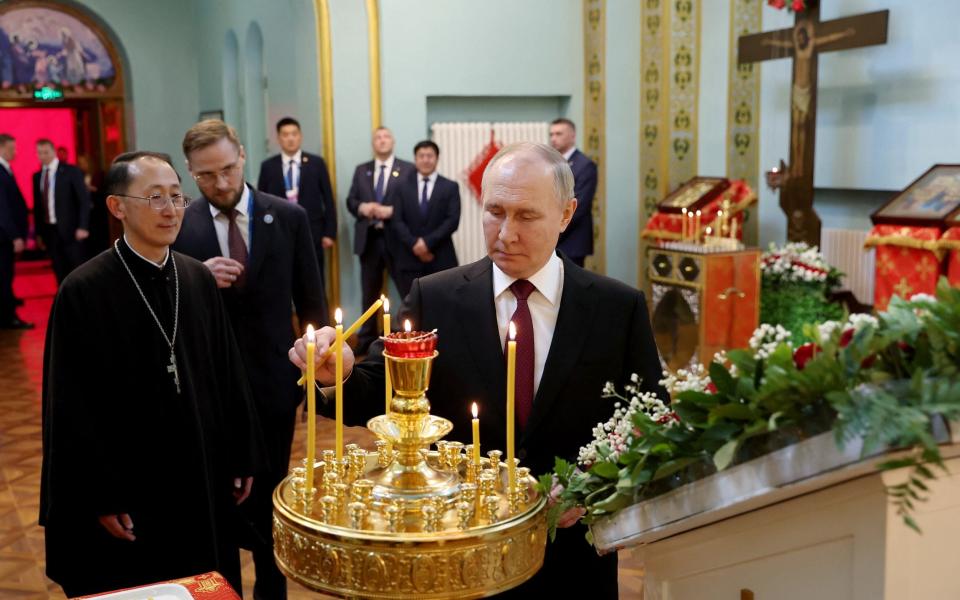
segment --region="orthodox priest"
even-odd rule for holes
[[[240,587],[239,551],[231,535],[235,507],[246,499],[263,453],[261,432],[230,326],[214,278],[203,264],[169,249],[177,236],[187,200],[168,155],[137,151],[117,157],[106,176],[108,210],[123,223],[124,235],[110,248],[71,273],[61,285],[52,308],[45,346],[43,397],[43,455],[40,524],[45,527],[47,574],[72,597],[219,570],[239,591]]]

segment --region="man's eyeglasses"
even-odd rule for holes
[[[236,163],[223,168],[218,172],[205,172],[192,175],[200,185],[210,185],[214,184],[222,178],[228,181],[240,171],[240,165]]]
[[[182,194],[175,194],[168,197],[158,194],[145,197],[123,194],[112,194],[119,197],[132,198],[148,201],[152,209],[159,211],[165,209],[170,202],[176,208],[183,208],[190,204],[191,198]]]

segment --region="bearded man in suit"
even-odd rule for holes
[[[637,373],[641,389],[668,398],[660,383],[660,363],[643,294],[627,285],[580,268],[556,248],[558,240],[577,210],[571,167],[558,152],[542,144],[522,143],[504,147],[489,164],[483,178],[483,228],[488,256],[476,262],[415,280],[400,312],[420,330],[438,329],[439,338],[429,391],[433,413],[451,420],[455,427],[447,439],[468,440],[471,432],[468,398],[483,407],[481,435],[486,447],[505,448],[505,374],[504,345],[509,321],[517,325],[516,423],[518,456],[535,474],[550,473],[556,456],[575,462],[580,447],[592,440],[592,427],[612,415],[614,399],[600,397],[606,381],[621,385]],[[578,513],[563,514],[556,541],[548,546],[543,568],[535,577],[506,594],[521,598],[562,589],[566,597],[617,598],[617,554],[600,556],[585,542],[583,525],[576,525]],[[345,421],[357,424],[382,411],[384,388],[382,343],[377,341],[364,361],[355,364],[352,352],[344,345],[345,393],[353,400],[345,405]],[[326,327],[319,332],[316,351],[319,358],[334,343],[334,330]],[[326,385],[333,382],[334,356],[317,366],[317,378]],[[289,353],[291,362],[304,369],[305,339],[299,339]]]

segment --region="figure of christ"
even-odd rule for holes
[[[761,41],[762,45],[794,50],[793,83],[791,97],[791,153],[790,176],[799,177],[804,173],[804,164],[806,148],[806,129],[815,88],[814,84],[816,63],[814,59],[816,55],[816,47],[856,35],[856,30],[852,28],[833,33],[816,36],[815,25],[812,19],[799,19],[792,30],[791,40],[768,38]]]

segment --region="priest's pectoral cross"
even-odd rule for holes
[[[743,64],[783,58],[793,58],[791,106],[790,163],[780,193],[780,205],[788,220],[787,238],[791,241],[805,241],[819,246],[821,222],[813,206],[817,78],[819,53],[856,48],[887,43],[888,10],[823,22],[819,20],[819,2],[807,1],[808,8],[796,14],[795,24],[792,28],[743,36],[738,39],[738,63]]]
[[[176,387],[177,393],[180,394],[181,390],[178,369],[176,362],[175,354],[172,350],[170,357],[170,362],[166,369],[168,373],[172,374],[173,381]]]

